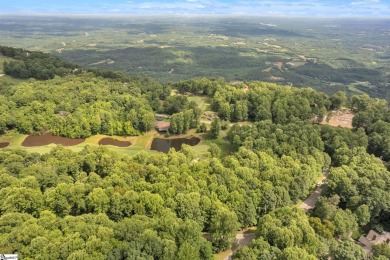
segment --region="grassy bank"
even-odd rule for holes
[[[115,139],[121,141],[129,141],[133,144],[128,147],[118,147],[110,145],[106,145],[109,149],[117,152],[123,154],[133,155],[142,150],[147,150],[147,144],[153,137],[156,132],[152,131],[141,136],[133,137],[110,136],[102,135],[97,135],[86,138],[84,142],[80,144],[72,146],[66,146],[66,148],[71,150],[77,152],[81,151],[86,145],[98,145],[98,142],[103,138],[107,137]],[[50,152],[51,149],[56,146],[56,144],[44,145],[42,146],[26,147],[22,145],[23,141],[28,135],[21,134],[14,132],[10,132],[0,137],[0,142],[9,142],[10,144],[5,149],[23,149],[29,152],[36,152],[42,154]]]
[[[106,147],[113,151],[117,152],[121,154],[134,155],[140,151],[156,152],[149,149],[153,138],[158,137],[165,137],[156,131],[150,131],[140,136],[136,136],[126,137],[118,136],[96,135],[85,139],[85,141],[80,144],[71,146],[66,146],[66,148],[76,152],[80,151],[87,145],[98,145],[98,142],[103,138],[107,137],[122,141],[129,141],[133,144],[128,147],[119,147],[110,145],[106,145]],[[10,131],[0,137],[0,142],[7,142],[11,143],[4,149],[23,149],[29,152],[34,152],[42,154],[50,152],[52,148],[57,146],[56,144],[28,147],[22,145],[23,141],[28,135],[18,133],[14,131]],[[227,145],[222,138],[214,140],[209,139],[208,134],[203,134],[199,135],[195,133],[195,130],[190,130],[187,134],[176,136],[171,136],[170,138],[182,137],[183,138],[195,136],[199,137],[202,141],[197,145],[193,147],[193,148],[197,156],[201,156],[206,154],[212,142],[215,142],[224,151],[228,151],[225,147]]]

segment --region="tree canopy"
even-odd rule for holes
[[[64,71],[75,68],[48,55],[0,46],[1,54],[16,60],[5,64],[5,73],[18,77],[34,78],[15,85],[1,84],[0,89],[0,133],[13,130],[29,134],[51,133],[73,138],[86,137],[97,134],[116,135],[138,135],[153,129],[156,112],[170,115],[170,134],[182,134],[193,128],[202,133],[208,131],[205,123],[200,124],[201,106],[190,100],[186,95],[203,95],[202,99],[208,100],[215,114],[210,122],[210,133],[204,134],[210,143],[207,155],[196,156],[191,147],[186,146],[179,152],[171,151],[167,154],[140,152],[133,156],[121,155],[103,147],[86,146],[79,153],[57,146],[47,154],[29,153],[20,149],[0,149],[0,253],[18,253],[21,258],[50,259],[212,259],[212,253],[230,248],[234,242],[237,231],[243,228],[257,226],[256,238],[247,246],[235,252],[235,259],[327,259],[330,255],[335,259],[365,259],[364,251],[348,240],[355,231],[374,229],[379,232],[390,228],[390,174],[387,167],[390,159],[390,113],[385,101],[364,95],[347,97],[342,92],[329,96],[307,88],[301,89],[260,82],[247,83],[246,87],[230,84],[221,79],[193,79],[164,85],[150,79],[139,79],[111,71],[93,70],[82,70],[74,75]],[[344,104],[357,114],[353,120],[353,130],[313,124],[314,116],[321,118],[331,109],[338,109]],[[329,174],[314,209],[306,213],[295,205],[308,198],[324,174]],[[384,245],[373,246],[373,258],[380,259],[389,255]],[[37,65],[39,72],[46,72],[41,63],[54,69],[53,76],[41,76],[32,70]],[[229,151],[222,151],[217,142],[222,140],[230,146]],[[243,123],[230,125],[230,121]]]

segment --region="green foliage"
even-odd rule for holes
[[[334,195],[330,197],[325,197],[323,196],[319,197],[317,201],[315,211],[314,209],[313,215],[318,217],[323,220],[331,220],[333,219],[338,208],[338,206],[340,202],[340,198],[338,195]]]
[[[75,138],[83,138],[96,134],[119,135],[135,135],[153,128],[154,120],[154,114],[147,100],[137,93],[139,88],[129,85],[125,85],[120,82],[114,82],[95,77],[89,73],[81,76],[69,76],[65,78],[57,78],[43,82],[37,82],[33,81],[12,87],[9,97],[4,97],[9,99],[3,105],[5,109],[1,112],[8,130],[14,128],[23,133],[31,134],[49,131],[55,134]],[[0,95],[0,99],[4,98]]]
[[[212,210],[210,221],[210,232],[212,239],[211,239],[214,248],[216,252],[226,249],[230,247],[230,243],[234,240],[239,226],[238,219],[235,213],[230,211],[226,208],[222,207],[218,205],[213,205],[214,207]]]
[[[280,257],[280,259],[285,260],[298,260],[302,259],[313,260],[318,259],[313,255],[308,254],[305,250],[298,247],[289,247],[285,249],[284,249]]]
[[[388,160],[388,142],[390,115],[385,101],[362,96],[352,96],[347,103],[345,93],[339,92],[330,97],[310,89],[299,89],[260,82],[228,84],[222,79],[193,79],[165,85],[147,79],[141,80],[112,71],[90,70],[92,72],[39,82],[34,80],[0,90],[0,132],[15,129],[27,133],[51,133],[72,137],[85,137],[95,134],[135,135],[153,128],[156,111],[171,114],[169,133],[182,134],[193,128],[205,133],[207,127],[203,122],[200,126],[201,105],[189,100],[184,94],[209,95],[212,109],[219,115],[211,121],[211,138],[218,138],[227,121],[254,121],[254,124],[234,125],[226,136],[232,147],[230,154],[221,159],[221,149],[214,143],[210,144],[209,154],[199,159],[190,147],[184,146],[180,153],[172,151],[168,154],[140,153],[132,157],[121,156],[101,147],[86,147],[78,154],[57,146],[47,155],[30,154],[17,150],[0,150],[0,248],[20,254],[22,258],[89,259],[212,259],[212,251],[216,252],[230,248],[239,228],[257,225],[257,238],[247,247],[240,249],[235,256],[239,259],[326,259],[330,248],[335,259],[361,259],[361,251],[344,241],[337,247],[332,246],[334,237],[345,239],[360,226],[375,227],[389,227],[390,205],[390,174],[376,155]],[[311,125],[312,116],[323,117],[327,110],[339,107],[348,103],[356,114],[353,130]],[[329,167],[332,158],[328,180],[313,212],[308,216],[301,210],[291,206],[309,195],[318,179]],[[29,63],[16,55],[27,53],[12,54],[13,49],[4,49],[17,60],[4,66],[8,69],[24,75],[31,69]],[[34,54],[35,59],[56,61],[45,55]],[[377,257],[386,256],[387,251],[378,247]],[[207,232],[210,240],[203,239],[202,232]]]
[[[335,226],[335,235],[342,238],[347,239],[350,235],[351,233],[357,229],[358,225],[356,221],[356,218],[349,209],[344,210],[340,209],[338,209],[335,214],[334,219],[333,217],[333,222]]]
[[[351,150],[347,149],[339,149],[338,156],[343,158],[341,167],[333,168],[330,172],[327,187],[327,196],[336,195],[340,197],[340,201],[338,205],[343,208],[347,208],[355,213],[357,217],[357,221],[362,224],[367,222],[386,221],[386,216],[390,210],[390,206],[387,202],[390,195],[388,188],[390,184],[390,176],[388,171],[380,160],[371,155],[369,155],[361,148],[355,148]],[[346,219],[354,219],[354,217],[345,215]]]
[[[280,181],[288,176],[289,172],[283,177],[278,174],[276,178],[268,179],[267,167],[275,172],[282,172],[287,162],[277,157],[273,158],[263,153],[256,154],[242,147],[240,151],[221,160],[217,158],[205,158],[199,161],[192,161],[192,156],[185,148],[181,153],[172,152],[165,154],[139,154],[133,157],[120,156],[102,147],[87,147],[78,154],[57,146],[47,155],[29,154],[20,150],[0,151],[1,179],[5,181],[1,192],[0,207],[3,219],[8,219],[10,214],[25,214],[38,223],[29,240],[21,243],[10,236],[19,233],[24,226],[3,223],[5,239],[0,241],[0,246],[10,248],[12,252],[19,252],[22,256],[30,257],[39,251],[43,258],[50,254],[58,259],[78,256],[89,256],[119,258],[131,255],[145,258],[166,259],[189,257],[207,259],[211,257],[211,245],[200,236],[202,230],[210,233],[214,252],[229,247],[238,228],[257,225],[257,218],[274,209],[292,203],[286,190]],[[61,235],[57,229],[60,225],[66,232]],[[45,220],[40,220],[44,211],[49,210],[45,215]],[[66,249],[57,249],[62,243]],[[92,250],[92,244],[99,248]],[[71,245],[67,245],[72,241],[76,241]],[[276,247],[272,251],[279,252]],[[262,164],[269,166],[257,167]],[[48,216],[53,220],[46,220]]]
[[[385,52],[388,40],[387,35],[382,33],[383,21],[379,19],[369,23],[356,20],[338,20],[339,35],[334,39],[334,27],[324,26],[323,19],[313,19],[308,23],[299,19],[291,18],[282,19],[269,17],[219,17],[218,19],[202,17],[201,22],[191,17],[170,17],[170,19],[151,17],[140,17],[134,20],[101,18],[87,19],[80,17],[49,17],[37,19],[29,16],[15,17],[6,16],[1,18],[1,34],[8,36],[1,39],[4,44],[26,47],[34,46],[34,49],[55,53],[65,59],[86,67],[122,71],[131,75],[152,76],[166,83],[196,77],[223,77],[228,81],[262,80],[297,86],[311,86],[327,93],[334,93],[340,90],[348,91],[348,94],[365,93],[375,96],[387,96],[389,55]],[[283,64],[280,68],[274,62],[279,62]],[[369,32],[361,35],[361,31]]]
[[[241,89],[236,87],[228,86],[218,88],[212,100],[212,108],[218,112],[218,116],[223,120],[240,121],[244,121],[248,119],[255,121],[259,121],[272,119],[273,122],[283,124],[291,122],[302,121],[308,122],[312,119],[313,115],[323,116],[323,113],[329,108],[330,102],[327,96],[311,89],[296,89],[284,86],[280,86],[273,84],[261,82],[253,82],[249,84],[249,91],[245,92]]]
[[[235,252],[234,257],[234,259],[242,260],[271,259],[277,259],[279,258],[281,254],[281,250],[278,248],[274,246],[270,246],[270,244],[261,237],[255,239],[247,246],[242,248]]]
[[[390,138],[389,140],[390,123],[382,121],[383,120],[379,120],[370,126],[369,126],[367,130],[369,139],[369,143],[368,150],[370,153],[374,154],[379,157],[380,156],[383,160],[388,161],[390,160]]]
[[[360,128],[355,131],[351,131],[348,129],[341,128],[337,128],[325,125],[321,127],[321,137],[324,143],[325,151],[331,156],[332,160],[332,165],[339,166],[343,164],[343,159],[341,155],[340,151],[347,149],[351,149],[355,147],[361,147],[366,149],[368,145],[368,139],[364,129]]]
[[[390,247],[385,243],[381,243],[379,244],[372,244],[372,253],[374,257],[384,257],[388,259],[390,258]]]
[[[205,158],[199,161],[192,161],[193,155],[185,148],[181,153],[171,152],[167,154],[139,154],[133,157],[120,156],[102,147],[97,148],[87,147],[78,154],[60,147],[53,149],[50,154],[33,156],[21,151],[1,151],[0,156],[0,165],[5,172],[1,174],[1,178],[11,185],[1,189],[1,210],[3,215],[27,213],[38,221],[44,210],[49,210],[56,221],[52,221],[53,229],[47,234],[42,231],[37,242],[14,243],[10,232],[20,232],[12,226],[7,226],[5,242],[1,246],[11,248],[13,252],[23,252],[22,256],[28,257],[38,250],[44,256],[51,254],[60,259],[70,257],[109,257],[120,258],[131,255],[145,258],[166,259],[189,257],[196,259],[207,259],[211,257],[211,244],[202,239],[200,231],[210,232],[214,252],[229,247],[238,228],[257,225],[258,216],[262,216],[277,208],[292,204],[286,181],[299,181],[298,173],[305,174],[321,171],[326,160],[320,159],[317,166],[316,160],[308,158],[311,153],[321,155],[318,149],[324,146],[313,138],[313,149],[304,156],[300,157],[296,154],[289,156],[278,156],[266,149],[255,153],[256,145],[248,139],[238,151],[222,160],[215,158]],[[27,196],[17,204],[12,191],[29,190],[29,195],[39,196],[32,204]],[[62,223],[67,232],[52,239],[51,232],[57,232],[58,221]],[[67,250],[60,251],[56,246],[64,241],[79,241],[73,246],[68,245]],[[319,137],[317,126],[307,126],[307,134],[316,130]],[[279,249],[273,248],[269,254],[281,255]],[[104,235],[98,235],[95,226],[99,226]],[[289,125],[294,131],[305,127]],[[248,132],[255,141],[256,133]],[[277,131],[279,140],[282,136],[282,131]],[[311,243],[305,250],[312,251]],[[100,249],[89,249],[94,244]],[[299,219],[301,215],[289,214]],[[297,133],[304,139],[305,134]],[[265,127],[266,123],[260,123],[261,127]],[[309,163],[316,165],[310,168]],[[306,193],[311,185],[307,185]],[[245,131],[236,133],[242,135]]]
[[[339,91],[338,92],[329,97],[329,99],[331,103],[330,109],[334,109],[336,110],[340,109],[342,105],[346,102],[347,98],[345,92]]]
[[[212,143],[210,146],[209,150],[208,150],[210,153],[212,157],[219,158],[221,155],[221,149],[216,144]]]
[[[63,61],[58,58],[51,55],[40,52],[34,51],[27,51],[27,50],[11,48],[11,47],[0,46],[0,52],[3,56],[10,57],[17,61],[4,61],[3,65],[5,74],[18,78],[26,79],[31,78],[35,78],[41,80],[53,79],[56,76],[62,76],[70,74],[70,73],[79,72],[79,66]]]
[[[282,179],[285,184],[282,191],[277,191],[283,193],[288,190],[289,198],[294,201],[306,197],[317,178],[322,173],[322,169],[328,164],[328,157],[323,152],[324,146],[319,133],[317,126],[302,124],[304,123],[295,124],[279,125],[273,124],[269,121],[262,121],[251,125],[245,126],[234,125],[228,133],[228,137],[232,144],[234,149],[238,150],[237,155],[244,164],[252,168],[259,168],[264,171],[259,177],[263,180],[271,181],[274,184]],[[271,205],[275,205],[274,200],[270,198],[266,203]],[[275,160],[275,158],[281,158],[278,164]],[[257,157],[261,158],[260,162]]]
[[[211,137],[215,139],[218,138],[220,130],[220,119],[217,117],[213,118],[213,119],[211,123],[210,134],[211,132]]]
[[[27,213],[35,216],[39,215],[39,213],[43,206],[43,197],[42,193],[38,190],[28,188],[24,187],[14,187],[7,190],[2,190],[2,193],[5,193],[5,197],[1,208],[2,212],[7,213],[16,212]]]
[[[340,68],[336,69],[326,64],[316,63],[310,62],[302,66],[292,69],[296,72],[303,75],[312,77],[316,77],[321,80],[324,80],[332,82],[337,82],[345,84],[357,81],[362,81],[360,82],[369,81],[376,82],[381,74],[378,70],[371,69],[365,68]]]
[[[205,95],[212,96],[220,85],[225,85],[225,82],[222,78],[216,79],[200,78],[198,79],[191,79],[180,81],[176,83],[173,84],[173,87],[178,90],[182,93],[189,93],[201,95]]]
[[[317,259],[325,256],[329,253],[321,251],[324,246],[311,227],[305,214],[300,209],[288,208],[280,208],[265,216],[260,219],[257,231],[258,238],[252,241],[248,246],[237,251],[234,255],[234,259]]]
[[[180,95],[173,95],[175,96],[171,96],[167,97],[163,104],[163,108],[162,112],[164,113],[171,114],[182,112],[181,111],[188,106],[188,100],[186,96]]]
[[[350,241],[345,241],[343,242],[342,242],[337,246],[333,252],[333,256],[335,260],[362,260],[366,259],[366,257],[365,253],[362,248],[358,245]]]
[[[207,127],[205,123],[203,121],[202,124],[201,122],[196,130],[197,133],[205,133],[207,131]]]
[[[316,233],[325,238],[330,240],[331,239],[333,238],[334,234],[335,227],[333,223],[327,220],[321,221],[321,219],[320,218],[312,217],[309,219],[310,226],[314,229]]]
[[[369,220],[370,222],[371,216],[370,211],[368,206],[364,204],[357,207],[357,208],[355,212],[357,222],[359,226],[363,226],[367,224],[368,224]]]
[[[316,255],[317,251],[320,247],[321,242],[316,235],[314,229],[310,226],[308,218],[301,209],[284,207],[276,210],[260,218],[257,231],[257,235],[261,237],[271,245],[283,250],[282,255],[283,259],[289,259],[290,255],[295,260],[298,255],[301,250],[301,254],[307,255],[311,260],[314,256],[309,256],[310,254]]]
[[[222,205],[220,209],[212,212],[209,197],[186,189],[190,187],[194,188],[203,182],[203,176],[195,177],[192,182],[196,185],[188,186],[188,180],[182,179],[184,186],[178,181],[178,190],[161,188],[167,185],[161,179],[169,161],[165,159],[165,165],[160,165],[163,169],[152,178],[153,173],[158,167],[139,163],[139,158],[120,157],[104,148],[85,148],[81,153],[74,153],[59,147],[52,150],[50,154],[34,157],[22,151],[0,151],[2,172],[1,176],[3,180],[8,176],[13,176],[19,181],[1,189],[0,212],[1,210],[0,224],[2,237],[0,246],[24,258],[57,259],[119,259],[138,256],[147,259],[183,259],[187,257],[194,259],[212,259],[211,244],[202,237],[201,232],[206,222],[215,237],[215,243],[225,245],[238,226],[237,218],[230,209]],[[18,171],[10,172],[6,169],[18,159],[24,167],[32,169],[37,166],[46,167],[51,166],[57,178],[53,178],[51,185],[43,185],[48,181],[29,176],[25,181],[22,168]],[[179,160],[179,152],[161,156],[170,158],[169,166],[188,167]],[[151,180],[159,176],[160,181],[145,182],[142,171],[150,173]],[[180,178],[182,169],[176,168],[175,175]],[[158,158],[152,155],[145,158],[151,162]],[[219,226],[221,219],[227,219],[223,226]],[[226,225],[234,223],[230,230]],[[91,158],[95,164],[91,166]]]
[[[169,132],[173,134],[180,134],[185,133],[191,128],[196,128],[199,124],[199,118],[200,114],[198,113],[199,111],[195,109],[191,109],[183,112],[181,112],[174,114],[170,117],[170,125]]]

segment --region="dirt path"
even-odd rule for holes
[[[303,202],[301,203],[299,207],[303,209],[306,213],[309,210],[314,208],[319,196],[321,195],[323,188],[323,187],[327,180],[329,173],[330,167],[328,167],[324,172],[324,174],[321,180],[321,182],[317,183],[317,187],[318,186],[314,192]]]
[[[323,189],[323,185],[326,183],[329,173],[330,169],[330,165],[329,167],[325,169],[324,173],[321,180],[318,184],[318,186],[314,192],[303,202],[301,203],[299,207],[303,209],[305,212],[309,210],[310,209],[314,208],[315,205],[319,196],[320,196]],[[243,234],[242,232],[238,232],[236,236],[236,240],[238,245],[233,249],[232,250],[228,256],[223,259],[226,260],[232,260],[233,258],[233,254],[238,250],[244,246],[248,245],[255,237],[255,234],[252,233],[248,234]]]
[[[198,106],[202,111],[203,109],[203,105],[205,102],[205,98],[203,97],[202,96],[201,101],[198,105]]]
[[[320,124],[325,125],[330,125],[336,127],[342,127],[351,129],[353,128],[352,123],[353,117],[354,119],[355,114],[348,110],[346,111],[331,111],[332,115],[328,121],[327,120],[327,115]]]
[[[249,234],[237,234],[236,236],[237,244],[238,244],[232,251],[224,260],[229,260],[233,259],[233,256],[234,252],[235,252],[244,246],[248,245],[255,237],[255,234],[251,233]]]

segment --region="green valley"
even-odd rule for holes
[[[223,17],[102,17],[22,17],[0,16],[0,41],[0,155],[0,254],[17,254],[20,259],[142,259],[150,260],[227,259],[359,259],[386,259],[390,257],[388,242],[379,243],[379,236],[386,238],[390,228],[390,111],[387,100],[389,73],[388,20],[312,19],[309,23],[296,18]],[[152,149],[157,138],[168,150]],[[311,206],[304,208],[299,205],[314,197]],[[189,141],[175,150],[173,142]],[[374,240],[364,237],[375,233]]]
[[[376,97],[388,97],[389,74],[387,69],[389,65],[388,27],[389,19],[376,19],[286,18],[239,16],[177,16],[134,16],[129,18],[124,16],[90,17],[84,18],[80,16],[64,17],[36,16],[28,17],[0,17],[0,34],[8,36],[0,38],[0,44],[49,52],[66,60],[86,67],[118,70],[134,76],[153,77],[162,82],[169,82],[198,77],[222,77],[229,81],[239,80],[243,81],[258,80],[302,87],[311,87],[329,94],[342,90],[352,94],[363,92]]]

